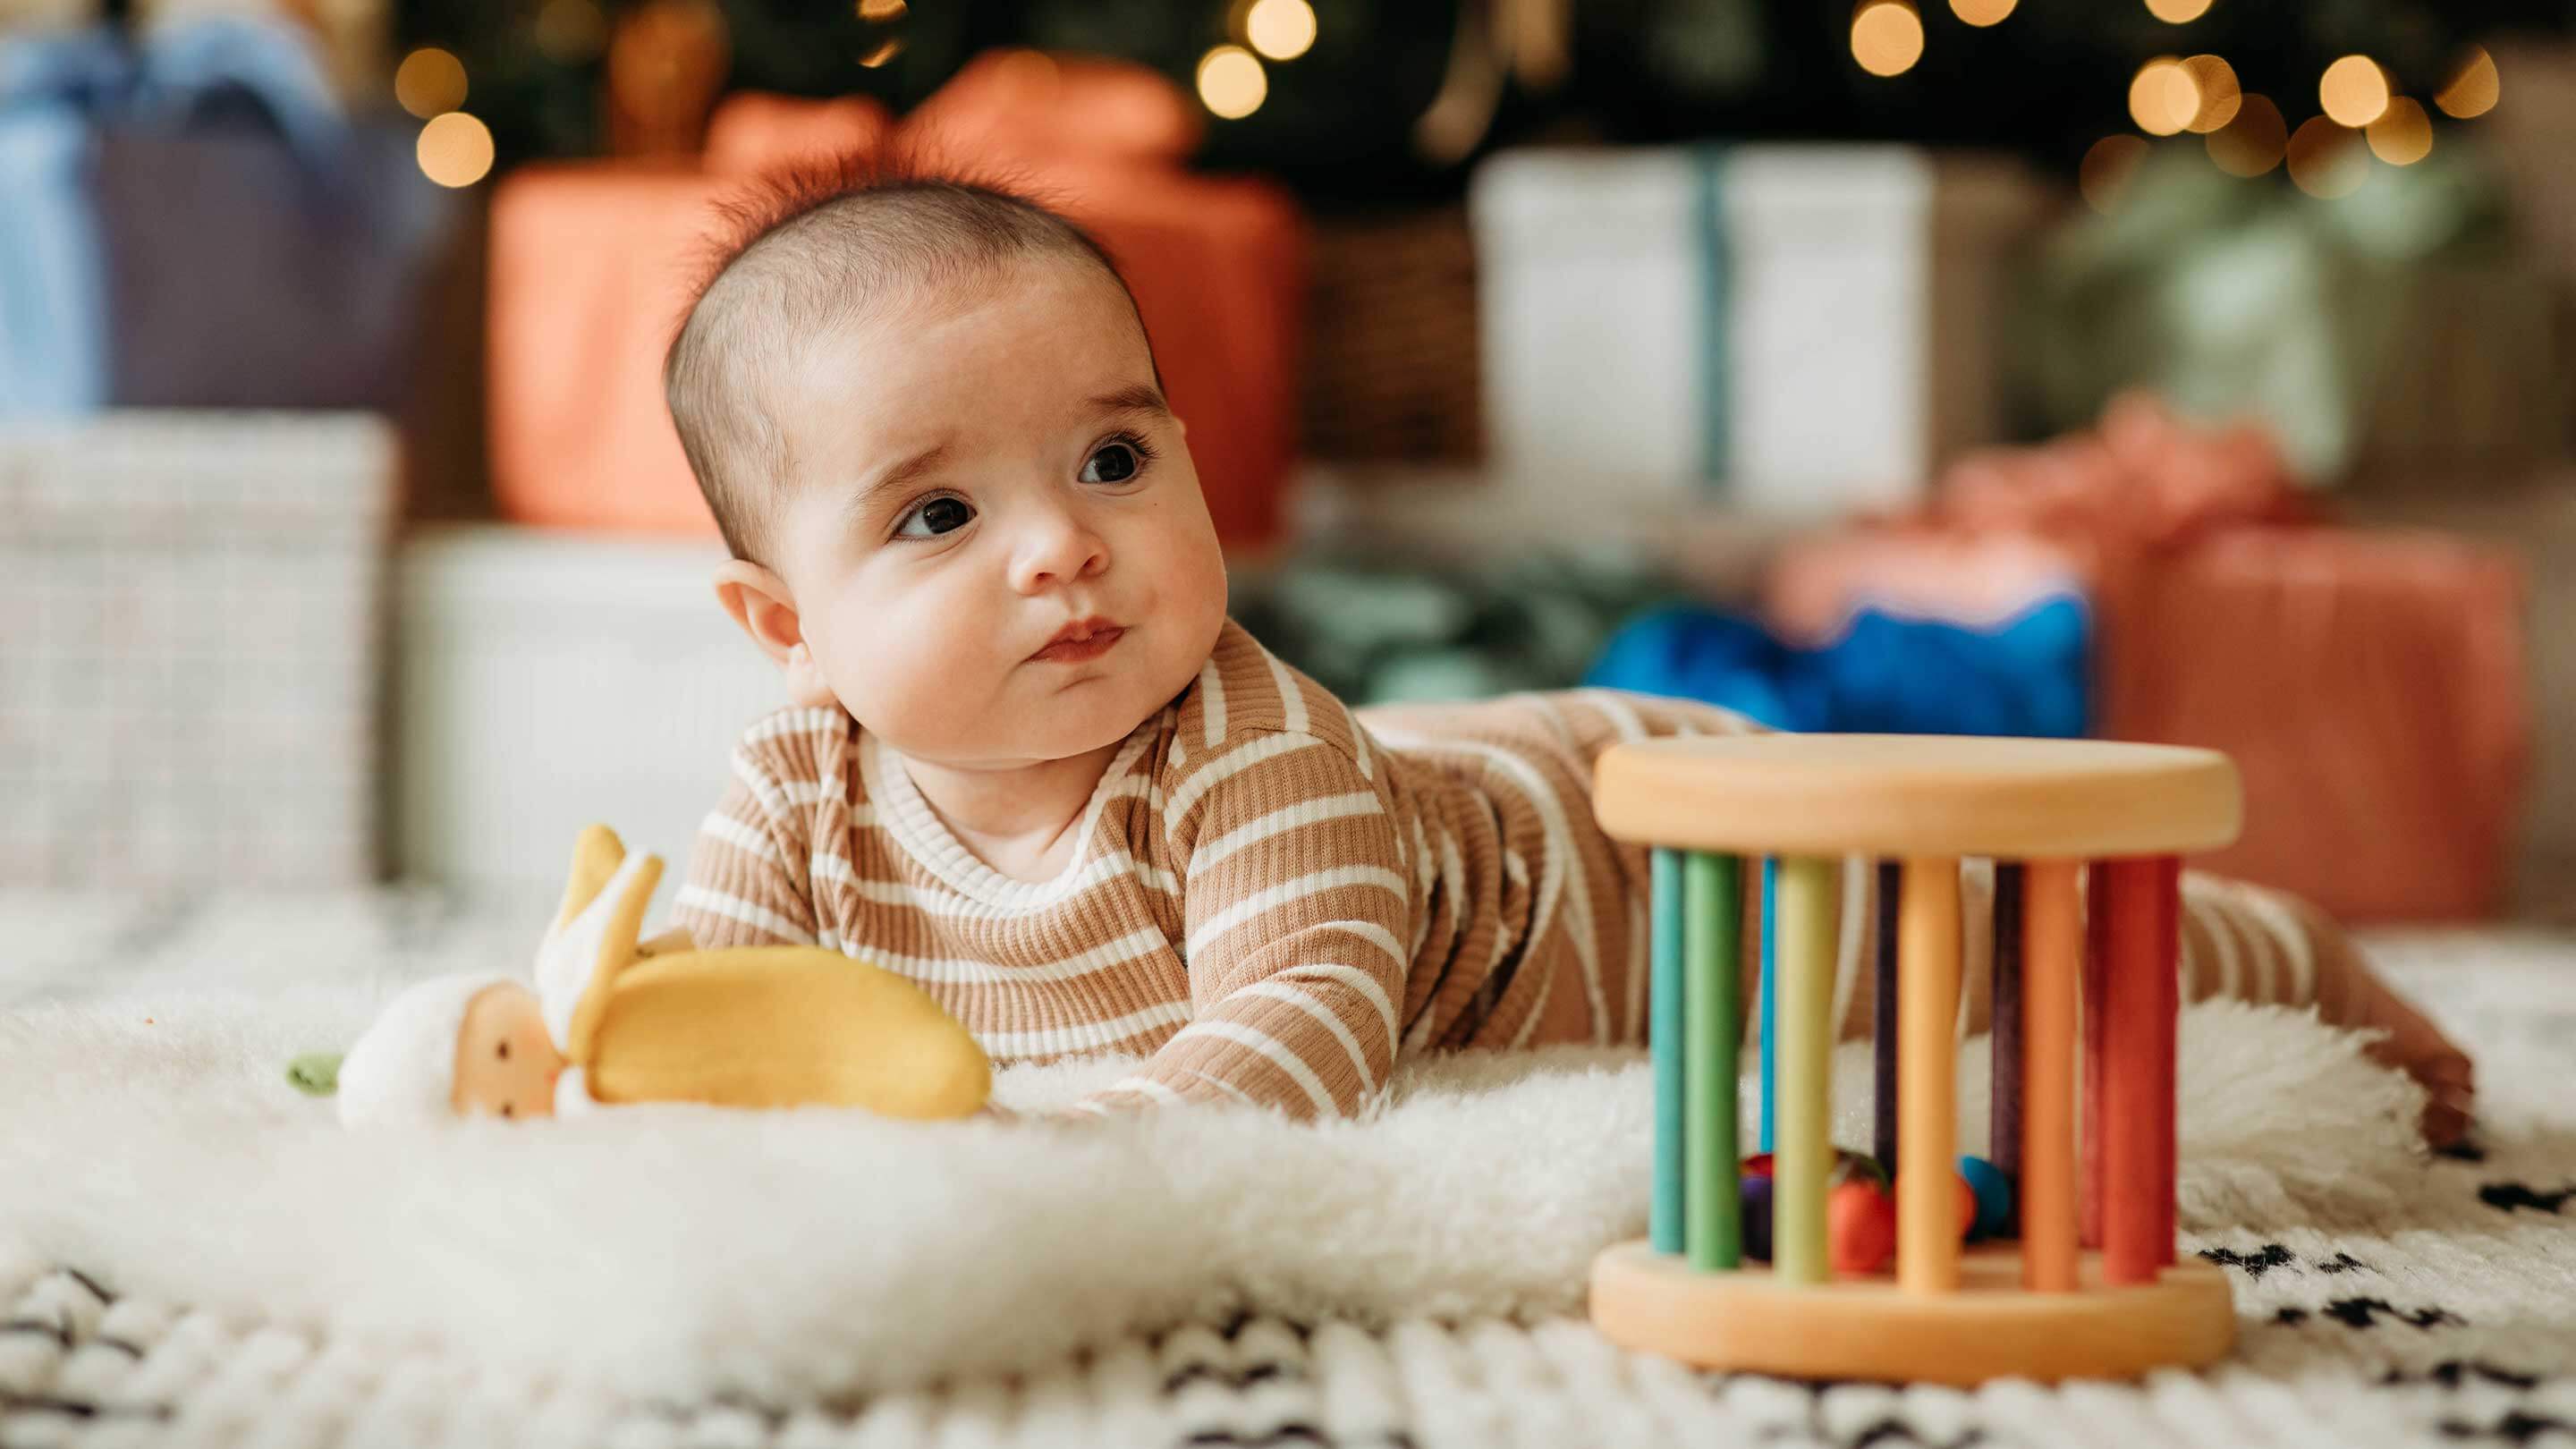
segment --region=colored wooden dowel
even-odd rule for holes
[[[1774,1034],[1778,1073],[1774,1190],[1773,1262],[1775,1278],[1788,1283],[1820,1284],[1830,1278],[1826,1226],[1826,1188],[1833,1155],[1830,1139],[1830,1015],[1838,922],[1835,863],[1826,859],[1799,857],[1779,861],[1777,897],[1778,1020]]]
[[[1913,1294],[1947,1293],[1959,1287],[1961,1231],[1957,1176],[1955,1038],[1961,977],[1961,913],[1958,861],[1952,857],[1908,858],[1903,864],[1899,906],[1898,1028],[1900,1033],[1899,1132],[1910,1169],[1896,1176],[1898,1227],[1896,1275],[1900,1289]]]
[[[2025,866],[2012,862],[1996,863],[1992,929],[1993,968],[1991,1022],[1989,1159],[2010,1181],[2021,1172],[2021,1122],[2024,1109],[2023,1012]]]
[[[2025,1287],[2038,1291],[2072,1291],[2077,1285],[2079,1222],[2074,1101],[2078,986],[2086,950],[2077,864],[2070,862],[2031,862],[2024,877],[2022,1030],[2024,1095],[2017,1200]]]
[[[1685,1016],[1685,1241],[1689,1265],[1700,1270],[1732,1269],[1741,1261],[1737,1080],[1742,1026],[1739,1005],[1741,982],[1740,864],[1736,857],[1694,852],[1684,858],[1684,957],[1687,962]]]
[[[2165,933],[2157,917],[2163,897],[2164,866],[2158,859],[2122,859],[2108,862],[2103,871],[2104,898],[2094,903],[2105,919],[2104,1088],[2102,1107],[2102,1244],[2104,1281],[2118,1286],[2154,1282],[2171,1244],[2156,1240],[2167,1219],[2155,1198],[2171,1191],[2162,1178],[2165,1139],[2172,1131],[2173,1101],[2157,1056],[2171,1051],[2172,1019],[2165,1011],[2173,968],[2162,956]]]
[[[2087,864],[2085,879],[2085,941],[2079,1010],[2082,1045],[2080,1220],[2080,1241],[2084,1247],[2098,1249],[2102,1244],[2105,1181],[2104,1122],[2106,1052],[2108,935],[2111,917],[2108,907],[2107,867],[2099,861]]]
[[[1777,861],[1766,857],[1762,869],[1760,918],[1759,1143],[1758,1152],[1775,1151],[1777,1078],[1774,1045],[1777,1021],[1775,982],[1777,978]]]
[[[1650,1242],[1656,1253],[1681,1254],[1684,1250],[1685,977],[1683,959],[1683,900],[1681,851],[1658,846],[1651,854],[1651,935],[1649,1040],[1653,1066],[1655,1098],[1653,1190],[1650,1211]]]
[[[2180,859],[2170,856],[2157,859],[2157,878],[2153,887],[2158,935],[2156,980],[2161,997],[2154,1011],[2153,1026],[2159,1041],[2152,1054],[2158,1081],[2153,1089],[2158,1106],[2157,1144],[2159,1163],[2151,1198],[2161,1220],[2153,1238],[2161,1246],[2160,1266],[2172,1266],[2176,1248],[2175,1191],[2178,1163],[2177,1036],[2180,1005]]]
[[[1898,1029],[1899,930],[1898,915],[1902,876],[1899,862],[1885,860],[1874,865],[1875,903],[1875,930],[1873,1016],[1873,1151],[1884,1171],[1892,1175],[1898,1170],[1901,1143],[1897,1107],[1900,1052]]]

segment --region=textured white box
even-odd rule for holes
[[[612,826],[632,849],[660,854],[674,875],[683,870],[699,824],[729,782],[731,750],[745,725],[788,702],[777,670],[720,610],[712,594],[711,571],[725,556],[719,545],[479,525],[423,531],[404,549],[398,576],[400,615],[395,699],[396,865],[403,876],[508,890],[561,884],[578,830],[594,821]]]
[[[1746,145],[1715,151],[1682,148],[1506,151],[1481,166],[1471,186],[1491,462],[1508,487],[1710,494],[1762,512],[1819,515],[1913,500],[1950,456],[2002,436],[1999,342],[2012,254],[2040,217],[2046,192],[2015,165],[1983,157],[1946,157],[1902,146]]]
[[[391,430],[378,418],[346,413],[173,412],[133,410],[62,419],[15,419],[0,428],[0,883],[157,892],[215,887],[308,888],[360,884],[379,873],[378,702],[396,459]]]

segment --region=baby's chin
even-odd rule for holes
[[[872,727],[864,715],[859,723],[906,757],[932,760],[998,762],[1031,762],[1067,759],[1118,745],[1155,714],[1168,699],[1144,702],[1127,692],[1103,688],[1097,697],[997,705],[971,721],[909,727],[896,720]]]

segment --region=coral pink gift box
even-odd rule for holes
[[[717,217],[713,203],[764,170],[801,160],[899,145],[1008,177],[1087,228],[1116,257],[1134,292],[1221,536],[1230,548],[1258,548],[1278,538],[1291,462],[1306,241],[1302,217],[1282,190],[1261,181],[1190,174],[1179,164],[1198,140],[1197,116],[1170,83],[1142,68],[1013,52],[981,58],[899,124],[868,100],[816,102],[753,94],[733,96],[714,115],[703,160],[694,167],[611,162],[532,166],[512,173],[493,197],[489,297],[489,444],[494,492],[506,517],[528,523],[651,532],[713,533],[663,404],[659,368]]]
[[[2467,919],[2493,915],[2506,905],[2533,744],[2525,634],[2525,578],[2512,557],[2438,534],[2331,527],[2290,487],[2270,452],[2244,431],[2144,445],[2122,433],[2140,424],[2115,407],[2104,433],[1965,462],[1945,480],[1940,503],[1921,515],[1846,528],[1784,549],[1765,582],[1764,611],[1783,633],[1826,636],[1863,603],[1970,624],[1993,624],[2050,591],[2080,590],[2094,607],[2094,732],[2105,737],[2202,746],[2229,752],[2243,771],[2247,817],[2240,842],[2195,863],[2297,892],[2350,920]]]

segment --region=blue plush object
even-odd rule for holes
[[[2081,598],[2053,594],[1992,630],[1866,610],[1856,613],[1842,637],[1815,649],[1801,649],[1782,643],[1751,619],[1701,605],[1652,610],[1630,622],[1609,640],[1586,680],[1590,685],[1702,700],[1739,711],[1769,726],[1794,731],[2081,737],[2089,726],[2089,616]]]
[[[1971,1187],[1978,1205],[1971,1240],[1981,1240],[2002,1237],[2010,1232],[2014,1217],[2014,1183],[2010,1176],[1990,1161],[1976,1156],[1961,1156],[1960,1171]]]

